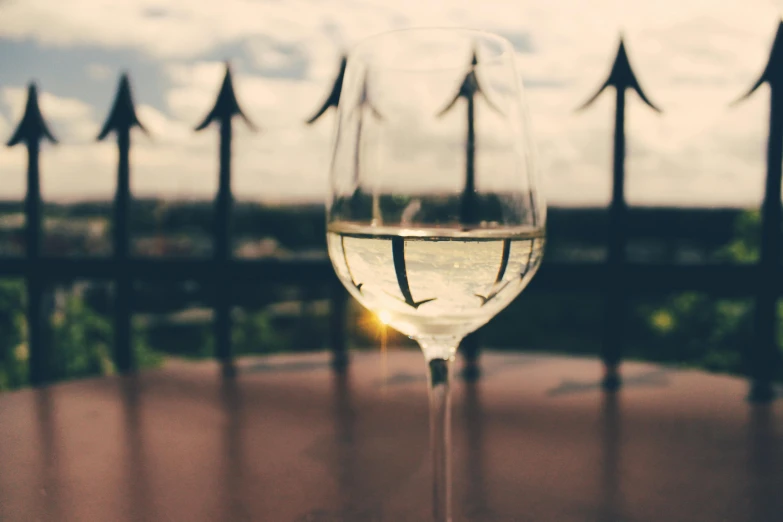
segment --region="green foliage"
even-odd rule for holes
[[[232,341],[237,354],[263,354],[279,352],[289,348],[291,344],[286,337],[275,328],[268,312],[260,311],[244,311],[235,315],[235,322],[232,334]]]
[[[111,354],[113,339],[112,326],[107,316],[97,312],[85,302],[84,297],[74,292],[67,292],[52,316],[50,333],[51,337],[50,347],[52,355],[50,359],[51,369],[55,379],[64,379],[113,374],[115,370]],[[162,362],[162,357],[151,349],[143,336],[136,332],[132,347],[139,368],[155,366]]]
[[[24,313],[25,299],[23,282],[15,280],[0,280],[0,390],[19,387],[27,383],[28,353],[25,338],[26,323]]]
[[[662,297],[640,299],[630,302],[625,333],[627,357],[672,364],[696,366],[713,371],[732,373],[744,373],[742,354],[755,341],[753,333],[753,299],[728,300],[697,293],[681,293]],[[555,350],[574,354],[598,354],[602,343],[604,322],[602,296],[598,295],[524,294],[482,329],[482,343],[498,348]],[[759,259],[760,239],[760,213],[754,210],[740,214],[736,219],[733,238],[716,251],[715,261],[734,264],[755,262]],[[783,327],[779,331],[779,346],[783,346]],[[778,315],[783,324],[783,302]]]
[[[735,263],[750,263],[758,260],[760,251],[761,230],[761,216],[759,211],[748,211],[739,215],[735,223],[735,235],[733,240],[729,242],[726,246],[719,250],[716,257],[721,261]]]
[[[51,355],[49,359],[50,369],[54,378],[61,379],[110,374],[114,372],[110,353],[112,338],[111,326],[105,317],[99,316],[86,306],[80,297],[70,294],[65,298],[52,315],[49,347]]]
[[[156,352],[185,358],[200,359],[213,357],[215,352],[212,317],[211,313],[194,313],[190,315],[182,314],[177,318],[165,317],[146,326],[146,336]],[[294,345],[289,337],[274,325],[269,312],[262,310],[236,310],[233,314],[232,347],[236,355],[276,353],[290,348]]]
[[[115,370],[111,357],[112,337],[112,327],[108,318],[87,304],[83,295],[73,291],[59,291],[53,298],[53,309],[49,326],[44,333],[49,351],[48,365],[54,380],[113,374]],[[26,342],[26,323],[24,313],[24,284],[20,281],[0,281],[0,390],[16,388],[28,384],[28,369],[29,351]],[[152,351],[143,336],[135,335],[133,347],[140,368],[158,365],[162,360],[161,356]]]
[[[604,323],[603,314],[603,301],[600,296],[587,294],[523,294],[481,330],[482,340],[489,345],[505,349],[515,349],[550,350],[576,354],[596,354],[600,349]]]
[[[664,299],[657,303],[644,303],[635,307],[636,343],[632,350],[632,354],[644,359],[662,362],[696,365],[715,371],[736,373],[741,371],[741,351],[752,341],[751,314],[751,301],[739,301],[715,300],[702,294],[684,293]]]
[[[702,294],[683,293],[652,303],[642,303],[634,309],[634,324],[631,329],[636,333],[633,340],[632,355],[649,360],[696,365],[712,371],[735,373],[743,373],[742,352],[755,341],[752,328],[753,304],[752,299],[738,300],[719,300]],[[736,218],[734,238],[717,252],[716,259],[726,263],[750,263],[758,261],[760,248],[760,212],[748,211]],[[779,322],[783,323],[783,303],[778,310]],[[779,346],[783,346],[783,330],[779,330]]]
[[[214,343],[210,321],[198,322],[178,322],[165,320],[147,325],[139,330],[144,332],[154,350],[163,354],[196,359],[211,357],[214,353]]]

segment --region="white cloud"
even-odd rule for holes
[[[4,118],[2,114],[0,114],[0,138],[10,135],[11,129],[12,131],[11,126],[9,122]]]
[[[26,188],[26,178],[24,168],[26,161],[26,153],[22,147],[16,147],[9,149],[4,147],[7,134],[6,134],[2,143],[3,149],[0,154],[0,177],[3,181],[0,185],[0,197],[6,199],[10,198],[15,199],[23,199]]]
[[[88,76],[92,79],[98,81],[103,81],[109,79],[113,74],[112,68],[100,63],[90,63],[86,69]]]
[[[17,38],[33,38],[45,44],[60,45],[96,44],[102,46],[139,48],[155,56],[166,57],[195,56],[218,45],[256,37],[260,34],[277,42],[300,43],[304,40],[323,38],[337,45],[349,45],[366,36],[397,27],[430,25],[447,26],[467,26],[500,31],[517,31],[521,28],[534,32],[539,45],[544,49],[559,46],[571,49],[577,54],[594,35],[614,35],[613,28],[624,26],[629,33],[648,27],[668,26],[706,14],[729,21],[733,26],[755,23],[762,14],[770,20],[774,9],[765,2],[726,1],[718,5],[703,0],[647,2],[642,0],[619,2],[612,0],[561,0],[554,5],[514,0],[497,0],[478,3],[428,3],[417,0],[398,0],[391,4],[382,0],[315,2],[304,0],[288,0],[284,2],[249,2],[242,0],[227,0],[195,3],[189,0],[77,0],[55,5],[46,0],[27,0],[4,5],[2,36]]]
[[[76,196],[87,199],[110,198],[116,183],[116,155],[110,144],[87,143],[79,144],[65,143],[58,146],[53,146],[42,152],[41,161],[41,183],[42,197],[48,200],[59,199],[64,195],[69,199]]]
[[[164,2],[124,0],[74,0],[65,4],[53,4],[45,0],[28,0],[4,6],[2,36],[14,38],[33,38],[47,45],[69,46],[91,44],[109,47],[130,47],[142,49],[152,55],[164,57],[195,56],[220,44],[235,42],[258,33],[261,26],[267,35],[283,41],[289,41],[319,30],[330,8],[306,1],[294,0],[285,3],[269,2],[247,2],[239,0],[194,3],[186,0]]]
[[[170,65],[167,69],[171,82],[171,86],[166,93],[167,107],[175,117],[182,119],[190,119],[196,125],[196,121],[204,116],[213,105],[224,74],[225,64],[218,62],[200,62],[193,65],[176,64]]]
[[[156,109],[148,105],[140,105],[136,107],[137,116],[144,127],[148,132],[150,136],[140,136],[142,140],[147,142],[152,141],[159,144],[166,144],[170,143],[183,144],[189,141],[193,134],[193,129],[184,122],[180,120],[173,119]]]

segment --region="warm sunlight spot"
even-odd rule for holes
[[[389,322],[391,319],[390,313],[387,311],[383,310],[378,313],[378,318],[381,323],[385,326],[389,324]]]

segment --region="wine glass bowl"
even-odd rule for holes
[[[366,226],[345,221],[329,228],[328,246],[333,264],[340,279],[359,302],[377,314],[383,314],[385,323],[403,333],[423,342],[439,340],[455,347],[461,338],[483,325],[513,300],[528,283],[540,264],[544,241],[541,231],[525,227],[503,228],[410,228],[399,226]]]
[[[486,322],[515,298],[538,269],[544,244],[545,209],[538,192],[522,89],[510,44],[498,36],[476,31],[445,29],[414,29],[387,33],[369,38],[355,47],[349,55],[338,112],[328,209],[328,247],[336,272],[353,296],[374,313],[384,312],[390,326],[419,340],[454,343]]]
[[[449,373],[459,340],[490,320],[524,289],[540,265],[544,247],[546,209],[539,188],[523,90],[511,44],[501,37],[482,32],[457,29],[412,29],[381,34],[363,41],[349,53],[337,114],[327,207],[327,242],[329,255],[339,279],[360,303],[383,318],[385,323],[418,341],[428,363],[432,415],[434,474],[434,521],[450,521],[448,467]]]

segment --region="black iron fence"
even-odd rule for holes
[[[74,259],[43,256],[40,249],[42,208],[39,179],[40,141],[56,142],[39,109],[36,85],[30,84],[24,115],[7,146],[24,145],[28,152],[25,247],[24,259],[0,258],[0,277],[23,277],[26,281],[30,382],[37,386],[50,380],[48,348],[42,334],[44,322],[42,299],[47,286],[55,283],[87,278],[115,281],[114,330],[114,360],[119,372],[131,372],[137,367],[133,357],[131,322],[134,280],[194,280],[210,287],[214,295],[216,355],[227,373],[234,372],[231,338],[232,287],[246,280],[306,285],[327,282],[331,285],[330,343],[335,369],[343,369],[348,362],[346,350],[346,295],[327,259],[282,261],[271,259],[238,259],[231,256],[231,222],[233,202],[231,191],[231,147],[234,116],[238,116],[253,129],[253,125],[243,113],[234,92],[231,72],[228,65],[215,105],[195,130],[200,131],[215,123],[219,126],[219,187],[215,200],[214,251],[211,259],[155,259],[131,257],[129,250],[130,155],[132,127],[144,128],[136,115],[128,75],[122,75],[115,101],[97,139],[102,140],[115,133],[119,150],[118,181],[113,210],[113,256],[105,259]],[[626,260],[628,207],[624,195],[625,165],[625,94],[630,88],[653,110],[659,111],[642,89],[632,69],[622,39],[608,79],[582,108],[586,108],[608,87],[613,87],[616,97],[612,197],[608,210],[608,256],[604,263],[567,263],[545,262],[528,291],[566,292],[589,291],[602,293],[607,303],[602,355],[606,370],[602,385],[610,391],[620,386],[619,367],[626,338],[623,327],[629,297],[647,293],[697,291],[716,296],[753,296],[755,300],[755,340],[743,353],[752,383],[750,398],[760,402],[773,398],[772,382],[779,368],[779,350],[777,344],[777,301],[783,289],[781,270],[781,169],[783,146],[783,22],[775,37],[768,64],[758,81],[742,99],[750,95],[764,82],[772,88],[765,197],[762,206],[762,235],[760,260],[754,265],[707,265],[697,266],[636,264]],[[331,92],[320,109],[306,122],[310,125],[338,103],[345,66],[344,58]],[[478,343],[472,336],[463,347],[469,368],[477,369]]]

